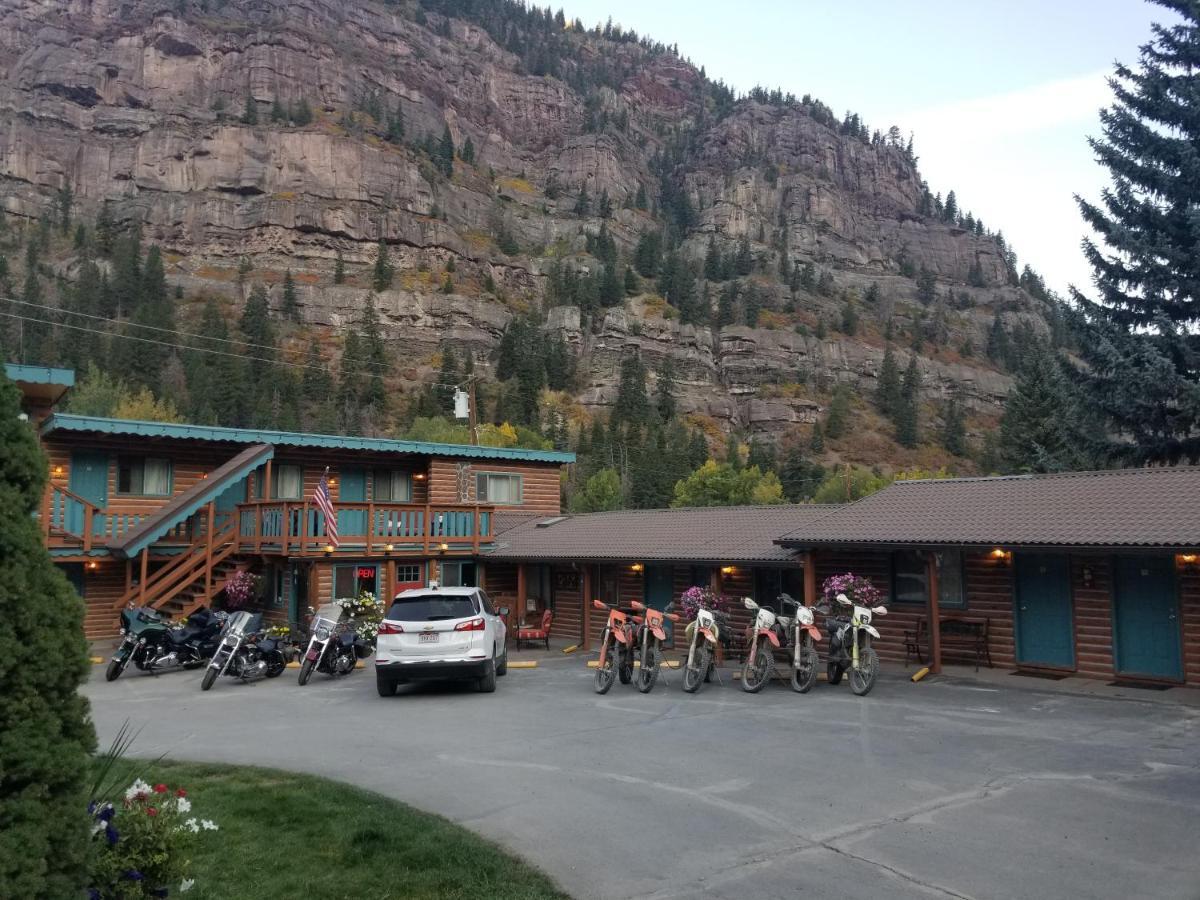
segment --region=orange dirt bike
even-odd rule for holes
[[[635,611],[642,612],[643,616],[634,619],[640,623],[635,640],[635,649],[639,662],[636,685],[639,692],[647,693],[652,690],[657,680],[662,660],[662,648],[667,639],[664,625],[665,621],[680,622],[680,616],[672,612],[673,602],[667,604],[663,610],[656,610],[638,601],[632,601],[631,606]]]
[[[600,694],[606,694],[618,678],[624,684],[628,684],[632,679],[633,665],[633,618],[629,614],[595,599],[592,605],[598,609],[608,609],[609,615],[601,639],[600,655],[595,677],[595,691]]]
[[[815,624],[813,611],[785,593],[776,597],[782,606],[794,606],[796,614],[791,617],[777,615],[769,609],[761,608],[750,598],[745,598],[743,602],[746,608],[755,613],[755,619],[748,631],[748,649],[742,672],[742,687],[746,692],[759,692],[768,681],[774,668],[774,650],[783,648],[791,652],[791,684],[794,691],[807,693],[816,681],[819,658],[814,643],[820,640],[821,635]]]

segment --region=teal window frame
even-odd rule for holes
[[[172,497],[174,492],[174,478],[173,461],[168,457],[141,455],[118,455],[116,466],[116,489],[115,493],[119,496],[142,497]],[[140,467],[142,484],[144,489],[144,468],[147,460],[161,460],[166,463],[167,471],[167,486],[165,492],[148,492],[144,490],[121,490],[122,471],[127,465],[135,463]],[[132,479],[132,469],[130,469],[130,478]]]
[[[477,471],[475,475],[476,497],[478,502],[493,505],[501,505],[514,506],[523,504],[523,476],[518,473],[487,471]],[[517,498],[513,500],[497,500],[488,496],[489,492],[483,487],[489,478],[496,478],[515,479],[517,483]]]
[[[363,589],[357,574],[357,569],[370,567],[375,569],[375,579],[374,592],[378,598],[381,585],[380,564],[372,562],[338,564],[333,567],[331,586],[332,600],[357,598]],[[352,594],[348,595],[339,594],[337,588],[339,571],[348,570],[353,571],[354,590]]]

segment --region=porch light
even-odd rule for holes
[[[63,475],[64,469],[62,465],[56,465],[54,468],[53,473],[55,476],[59,476]]]
[[[337,481],[336,477],[332,477],[327,481],[328,485],[332,487],[337,485]]]
[[[729,565],[727,566],[721,566],[720,572],[724,575],[729,575],[733,574],[735,570],[734,566]]]
[[[386,553],[391,553],[394,549],[394,545],[390,543],[385,545],[384,549]]]
[[[442,542],[439,547],[440,551],[444,553],[449,550],[449,544],[445,542]]]
[[[644,569],[644,565],[640,563],[635,563],[630,566],[632,572],[642,572]]]
[[[333,553],[335,548],[332,544],[326,544],[323,548],[325,555],[329,556]]]
[[[1200,559],[1200,555],[1193,553],[1189,553],[1187,554],[1181,554],[1177,556],[1177,561],[1180,566],[1195,566]]]
[[[98,567],[98,562],[92,561],[87,562],[87,568],[90,570],[96,570]]]
[[[992,559],[1006,564],[1011,562],[1012,555],[1011,551],[1007,551],[998,547],[992,550],[989,555]]]
[[[418,472],[413,474],[413,479],[418,481],[426,479],[426,474]]]

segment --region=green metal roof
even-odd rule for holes
[[[369,438],[184,424],[174,424],[54,413],[42,424],[42,434],[65,431],[246,444],[267,444],[287,446],[500,460],[554,463],[574,463],[575,455],[569,452],[463,445],[375,438]]]
[[[75,374],[73,370],[61,368],[6,363],[4,367],[6,376],[12,381],[34,384],[58,385],[68,389],[75,385]]]

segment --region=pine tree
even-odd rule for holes
[[[957,456],[962,456],[966,454],[966,433],[965,428],[962,391],[959,387],[946,402],[943,414],[943,423],[940,436],[940,442],[947,451]]]
[[[362,349],[360,335],[352,328],[346,332],[339,370],[337,400],[338,426],[342,433],[349,435],[359,435],[362,427],[361,404],[361,393],[363,380]]]
[[[455,148],[451,131],[447,123],[441,139],[437,146],[434,158],[437,168],[447,177],[452,177],[455,153]]]
[[[638,355],[635,353],[625,356],[621,363],[618,384],[618,390],[610,422],[624,422],[634,425],[641,425],[649,419],[650,405],[646,390],[647,375],[645,367]]]
[[[462,147],[460,156],[465,163],[473,165],[475,161],[475,151],[474,144],[469,136],[465,141]]]
[[[753,258],[748,237],[743,236],[739,243],[734,263],[734,270],[737,275],[742,276],[746,276],[751,274],[753,270]]]
[[[244,109],[241,118],[242,124],[249,125],[254,125],[258,124],[258,114],[256,102],[251,94],[247,92],[244,102]]]
[[[676,385],[673,365],[669,357],[663,360],[656,373],[655,408],[661,422],[668,423],[674,418],[677,410],[676,395]]]
[[[814,422],[809,445],[811,450],[815,453],[820,453],[824,451],[825,445],[822,424],[818,421]]]
[[[584,184],[580,189],[573,210],[576,215],[585,216],[590,215],[591,205],[590,197]]]
[[[720,280],[722,266],[721,255],[716,245],[715,238],[710,236],[706,252],[704,264],[704,278],[710,281],[715,281]]]
[[[282,292],[282,303],[281,310],[284,316],[293,321],[300,321],[300,310],[293,277],[290,268],[285,273]]]
[[[998,452],[1002,466],[1009,472],[1045,472],[1068,471],[1086,467],[1088,456],[1076,402],[1058,357],[1048,350],[1040,349],[1027,355],[1014,387],[1007,398],[999,432]]]
[[[361,349],[365,371],[365,377],[360,396],[361,405],[377,418],[385,412],[387,397],[383,379],[388,367],[388,360],[376,310],[374,296],[368,296],[360,323]]]
[[[734,311],[737,298],[737,285],[731,282],[724,286],[719,294],[716,322],[718,328],[725,327],[734,323]]]
[[[394,270],[389,260],[389,253],[387,245],[384,239],[380,238],[377,248],[377,253],[373,273],[373,287],[376,292],[382,292],[391,287],[394,277]]]
[[[644,185],[639,183],[635,198],[634,204],[636,209],[644,211],[648,209],[648,203],[646,191]]]
[[[0,657],[4,662],[3,689],[0,700],[0,823],[0,896],[14,898],[66,898],[83,896],[90,840],[85,810],[95,737],[86,702],[77,691],[91,674],[84,632],[84,603],[45,550],[35,513],[40,507],[49,467],[32,427],[20,419],[20,393],[0,374],[0,531],[5,551],[0,556],[0,617],[7,625],[0,633]]]
[[[757,327],[763,307],[763,298],[761,290],[756,283],[751,282],[746,290],[743,305],[743,314],[745,324],[750,327]]]
[[[334,273],[333,278],[334,284],[339,285],[345,283],[345,266],[344,259],[340,250],[338,250],[336,255]]]
[[[821,466],[808,460],[799,441],[792,440],[786,446],[779,468],[779,476],[785,496],[790,502],[801,502],[812,497],[823,476],[824,470]]]
[[[927,306],[933,303],[936,298],[936,278],[933,272],[927,268],[922,267],[917,279],[917,298],[922,304]]]
[[[287,121],[287,114],[281,101],[277,95],[273,101],[270,114],[270,118],[273,123],[281,123]]]
[[[332,414],[335,383],[321,354],[319,345],[314,339],[309,345],[305,360],[306,369],[302,373],[301,390],[305,407],[304,428],[322,433],[336,428],[336,420]]]
[[[848,429],[851,411],[851,396],[849,388],[844,385],[839,385],[835,390],[829,407],[827,411],[824,429],[824,435],[835,440],[843,437]]]
[[[297,102],[292,109],[290,113],[290,117],[296,126],[304,126],[310,124],[313,120],[313,115],[311,107],[306,98],[301,97]]]
[[[917,364],[917,356],[912,354],[902,382],[900,393],[900,404],[895,419],[897,440],[903,447],[914,448],[919,440],[919,410],[920,376]]]
[[[626,265],[624,275],[624,288],[626,296],[631,296],[636,295],[639,291],[640,287],[637,276],[632,267]]]
[[[1085,239],[1084,246],[1098,292],[1094,298],[1071,289],[1088,330],[1079,347],[1086,365],[1076,375],[1090,403],[1114,433],[1104,449],[1110,458],[1132,464],[1200,463],[1200,259],[1195,251],[1200,244],[1200,173],[1195,162],[1200,130],[1200,6],[1183,0],[1156,0],[1182,20],[1173,26],[1154,25],[1152,41],[1141,48],[1138,66],[1117,65],[1111,84],[1115,103],[1101,112],[1102,138],[1090,140],[1091,147],[1110,173],[1112,184],[1098,205],[1079,198],[1081,213],[1100,240]]]

